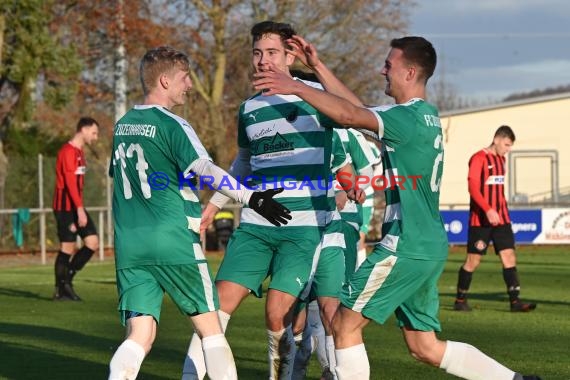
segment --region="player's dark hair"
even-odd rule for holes
[[[186,54],[171,47],[167,46],[161,46],[147,51],[140,61],[139,74],[144,94],[146,95],[156,84],[157,79],[162,75],[176,68],[186,71],[189,71],[189,59]]]
[[[422,37],[414,36],[408,36],[401,38],[393,39],[390,45],[392,48],[396,48],[402,50],[404,59],[409,63],[417,65],[421,68],[420,72],[420,76],[423,77],[424,82],[427,83],[428,79],[432,76],[435,70],[437,62],[437,57],[436,52],[433,46],[429,41]]]
[[[268,34],[275,34],[279,35],[284,46],[287,46],[285,41],[290,38],[297,33],[295,31],[290,24],[284,23],[280,23],[272,21],[264,21],[254,25],[251,29],[252,44],[258,41],[264,36]]]
[[[98,122],[94,119],[90,117],[81,117],[78,122],[76,126],[76,132],[80,132],[83,127],[88,127],[93,125],[99,126]]]
[[[300,79],[318,83],[320,83],[319,79],[315,73],[296,69],[291,69],[290,72],[291,76],[296,77]]]
[[[515,136],[514,132],[510,127],[506,125],[501,125],[496,131],[494,137],[509,138],[514,144],[515,140]]]

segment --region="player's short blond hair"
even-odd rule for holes
[[[185,71],[189,71],[189,60],[186,54],[171,47],[167,46],[161,46],[147,51],[141,60],[139,70],[140,78],[144,94],[148,94],[150,90],[156,86],[157,81],[160,76],[172,70],[177,68]]]

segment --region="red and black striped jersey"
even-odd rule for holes
[[[56,182],[52,207],[56,211],[70,211],[75,210],[79,207],[83,207],[83,197],[84,176],[86,169],[86,163],[83,150],[74,146],[68,141],[58,152],[56,164]]]
[[[469,222],[470,226],[491,226],[485,213],[491,209],[496,210],[499,215],[501,225],[510,223],[510,218],[504,193],[505,173],[505,157],[497,155],[486,149],[482,149],[473,155],[469,161],[468,187],[470,196],[470,217]]]

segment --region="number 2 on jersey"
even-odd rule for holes
[[[443,163],[443,158],[442,139],[442,135],[438,134],[435,139],[433,145],[434,149],[438,150],[439,152],[434,161],[431,178],[430,185],[432,192],[438,192],[440,187],[441,181],[441,175],[438,176],[439,168],[440,163]]]

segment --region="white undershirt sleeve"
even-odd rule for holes
[[[243,183],[243,181],[247,176],[251,174],[251,170],[250,159],[251,155],[249,150],[244,148],[239,148],[238,153],[232,164],[229,169],[228,173],[232,176],[237,178],[240,183]],[[213,204],[220,209],[228,202],[230,198],[218,191],[212,197],[209,202]]]
[[[217,166],[211,161],[207,159],[199,159],[194,162],[190,168],[195,173],[200,176],[207,176],[211,177],[213,187],[219,192],[217,194],[221,192],[226,196],[235,200],[243,204],[248,204],[250,198],[253,191],[238,183],[236,179],[224,170]],[[218,187],[223,180],[224,186]]]

